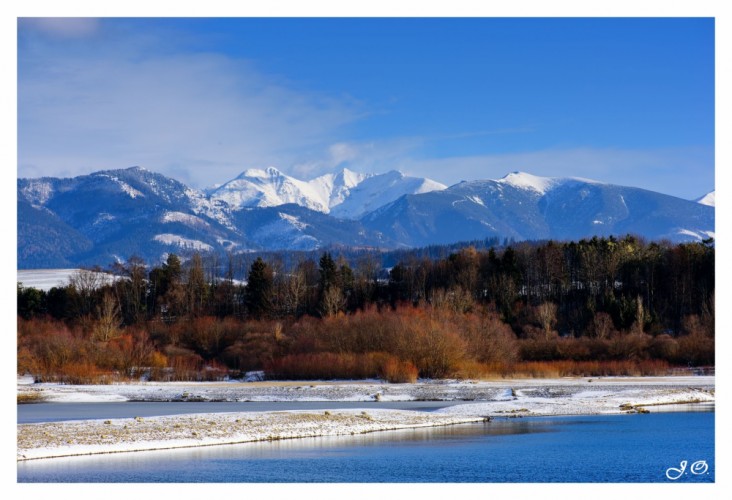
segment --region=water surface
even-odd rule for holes
[[[28,461],[18,463],[18,482],[255,482],[259,483],[296,482],[445,482],[496,483],[517,482],[714,482],[714,412],[674,412],[630,415],[496,419],[488,423],[386,432],[344,437],[311,438],[192,449]],[[682,460],[690,464],[675,481],[669,480],[665,473],[671,468],[679,469]],[[703,461],[706,468],[698,466],[692,471],[690,465]]]
[[[420,411],[433,411],[437,409],[464,403],[451,401],[365,402],[317,401],[290,401],[286,402],[106,402],[84,403],[44,403],[22,404],[17,406],[17,424],[78,420],[145,417],[199,413],[244,412],[261,412],[295,410],[315,410],[363,408],[368,409],[396,409]]]

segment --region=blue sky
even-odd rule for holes
[[[200,188],[227,181],[247,168],[272,166],[304,179],[345,167],[365,173],[396,169],[451,184],[464,180],[498,178],[515,169],[545,176],[575,176],[650,189],[692,200],[714,189],[714,34],[712,18],[173,18],[20,19],[18,23],[18,176],[71,176],[103,169],[140,165]]]

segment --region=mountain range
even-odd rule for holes
[[[426,178],[412,177],[393,171],[382,174],[362,174],[345,169],[304,182],[272,168],[247,170],[229,182],[202,192],[172,179],[136,166],[128,169],[103,171],[67,179],[54,178],[18,179],[18,269],[107,265],[136,255],[150,262],[158,262],[166,253],[215,252],[247,252],[261,250],[310,250],[331,246],[405,248],[495,237],[517,240],[574,240],[594,236],[636,234],[653,240],[696,241],[714,236],[714,192],[694,202],[638,188],[619,186],[584,179],[539,177],[515,171],[501,179],[463,182],[448,187]]]
[[[251,207],[270,207],[293,203],[319,212],[328,213],[340,218],[355,219],[400,197],[405,194],[416,194],[446,189],[446,186],[429,179],[409,177],[397,171],[391,171],[384,174],[363,174],[344,169],[339,172],[324,175],[308,181],[303,181],[287,175],[272,167],[265,170],[254,169],[246,170],[238,177],[214,189],[207,190],[211,199],[224,201],[234,210]]]

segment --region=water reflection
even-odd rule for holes
[[[683,459],[707,461],[710,474],[685,477],[683,481],[714,482],[714,414],[701,412],[641,415],[618,415],[571,417],[504,418],[485,423],[416,429],[337,437],[308,438],[188,449],[52,459],[18,463],[18,482],[377,482],[669,482],[663,472]]]
[[[715,402],[702,402],[704,403],[680,404],[662,404],[645,406],[644,408],[650,412],[655,413],[682,412],[711,412],[715,411]]]
[[[29,473],[61,477],[79,470],[97,470],[101,475],[129,470],[159,469],[162,464],[168,464],[172,468],[178,463],[221,461],[275,460],[287,458],[308,459],[321,458],[325,455],[349,454],[358,449],[369,448],[418,446],[427,443],[437,446],[448,446],[452,443],[463,445],[474,440],[494,436],[516,435],[552,431],[557,422],[546,419],[532,419],[506,418],[492,420],[492,422],[411,429],[342,436],[328,436],[191,448],[70,457],[21,462],[18,464],[19,476]]]

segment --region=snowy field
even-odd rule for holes
[[[715,404],[714,377],[685,377],[522,379],[487,381],[425,381],[412,384],[389,384],[376,381],[352,382],[140,383],[99,386],[68,386],[56,384],[32,384],[30,379],[18,379],[18,395],[32,395],[49,402],[138,401],[411,401],[420,400],[473,402],[448,407],[429,413],[400,410],[351,410],[215,413],[127,419],[100,420],[18,425],[18,460],[87,454],[188,447],[317,436],[352,434],[413,427],[448,425],[479,421],[489,417],[614,414],[662,410],[676,404]]]
[[[25,288],[35,288],[40,290],[47,291],[54,287],[62,287],[67,286],[72,275],[80,270],[78,269],[37,269],[33,270],[17,270],[17,282],[21,282]],[[115,277],[109,274],[101,273],[95,273],[99,278],[100,283],[108,284],[113,282]]]
[[[24,287],[37,289],[47,291],[54,287],[62,287],[68,285],[70,276],[78,269],[40,269],[36,270],[17,270],[17,281],[21,283]]]

